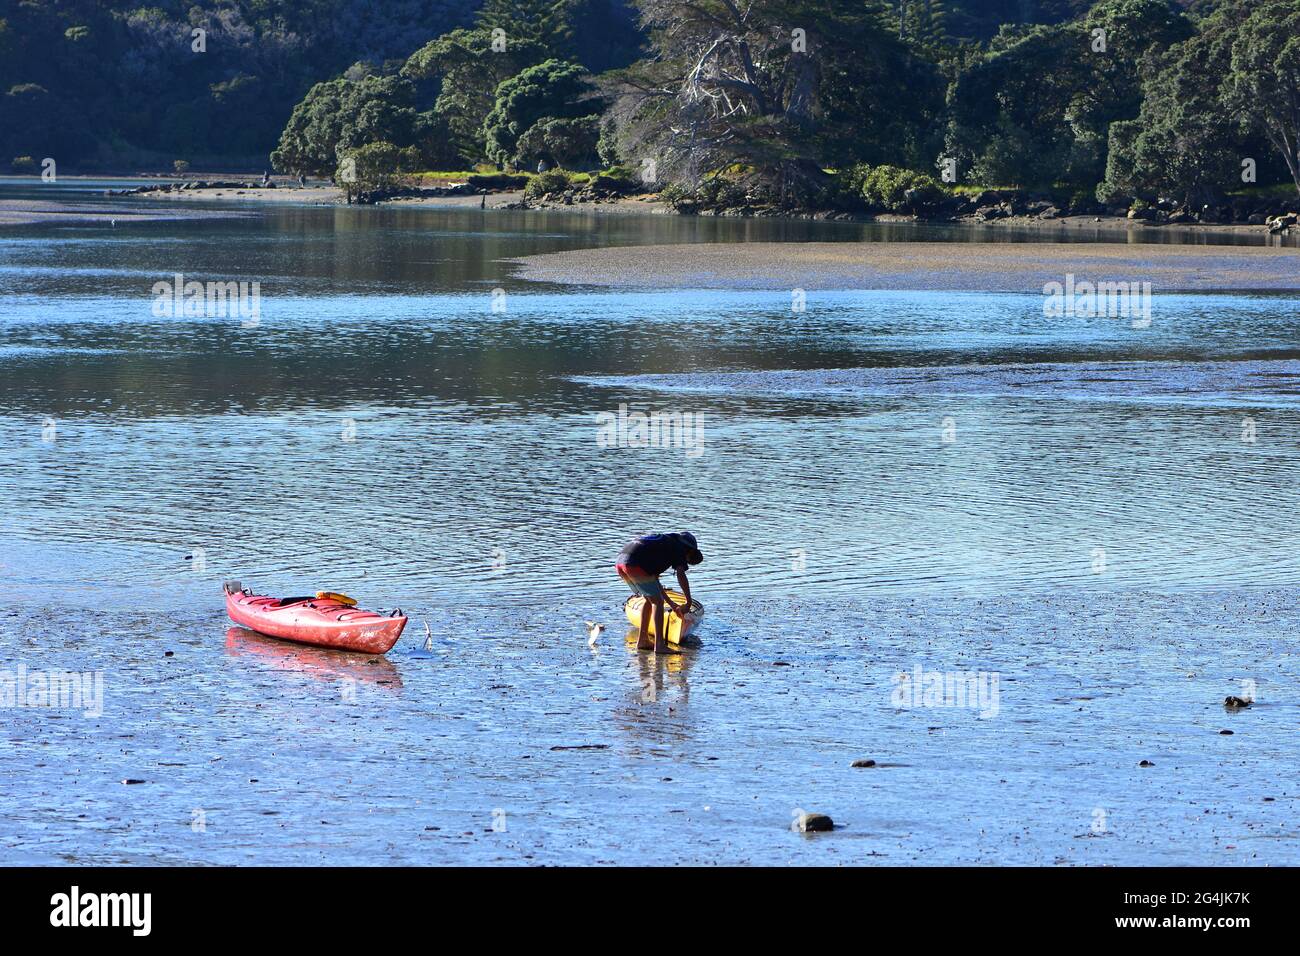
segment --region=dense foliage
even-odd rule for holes
[[[355,79],[344,77],[315,85],[294,111],[271,158],[277,169],[328,176],[335,170],[340,156],[347,155],[366,145],[382,143],[410,149],[425,168],[439,166],[454,158],[447,142],[445,122],[431,112],[420,112],[415,105],[415,85],[403,76],[379,76],[362,73]]]
[[[479,0],[384,0],[381,6],[370,0],[29,0],[0,1],[0,156],[52,156],[63,165],[170,165],[174,159],[263,164],[293,108],[315,82],[331,78],[358,60],[376,64],[404,57],[423,42],[471,20]]]
[[[9,0],[0,6],[0,162],[16,159],[25,170],[49,155],[71,165],[261,162],[269,153],[277,170],[339,176],[344,169],[376,184],[413,170],[588,170],[619,166],[621,181],[663,185],[685,205],[762,202],[788,206],[857,204],[900,212],[947,200],[956,187],[1016,187],[1052,196],[1054,202],[1176,202],[1199,210],[1248,187],[1300,186],[1300,0],[640,0],[186,0],[161,0],[146,9],[115,0]]]
[[[554,59],[549,59],[529,67],[498,85],[494,106],[483,121],[487,158],[500,166],[518,166],[532,157],[518,155],[519,142],[539,124],[549,124],[554,119],[569,118],[588,111],[590,106],[582,102],[587,88],[585,82],[586,71],[580,64]],[[545,139],[541,135],[534,137],[539,147]],[[590,154],[594,154],[595,137],[591,138]]]

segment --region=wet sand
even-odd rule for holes
[[[241,214],[233,211],[196,210],[190,209],[161,209],[155,212],[142,211],[138,206],[129,207],[109,201],[98,203],[47,202],[30,200],[0,200],[0,225],[65,224],[108,224],[117,219],[118,223],[135,222],[153,222],[205,218],[228,218]]]
[[[96,610],[95,642],[88,642],[84,613],[65,604],[28,610],[10,600],[0,619],[0,667],[103,671],[103,715],[26,707],[7,711],[0,777],[11,782],[0,837],[6,863],[165,864],[1036,864],[1295,865],[1300,859],[1295,829],[1299,657],[1294,639],[1300,621],[1290,589],[1163,593],[1132,592],[838,601],[782,597],[711,605],[698,648],[664,660],[629,648],[614,591],[590,602],[551,607],[410,605],[413,627],[386,659],[312,650],[232,629],[219,612]],[[896,691],[919,669],[997,675],[983,706],[947,706]],[[835,832],[808,836],[790,831],[797,810],[830,814]],[[586,645],[584,617],[611,625],[593,653]],[[1225,710],[1224,696],[1244,694],[1254,680],[1254,707]],[[421,652],[425,618],[435,633],[435,652]]]
[[[320,185],[301,187],[294,185],[278,185],[270,190],[251,183],[242,187],[220,187],[172,191],[160,186],[158,191],[138,194],[142,198],[161,200],[206,200],[234,200],[259,203],[288,203],[343,204],[345,200],[342,190],[328,185]]]
[[[1122,243],[1060,244],[998,242],[782,243],[756,242],[608,247],[549,253],[516,259],[519,277],[533,281],[632,289],[898,289],[1042,293],[1046,282],[1064,282],[1068,273],[1080,281],[1150,282],[1154,292],[1236,290],[1300,291],[1300,249],[1269,246],[1200,246]]]

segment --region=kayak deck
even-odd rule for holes
[[[683,639],[694,634],[704,616],[704,607],[700,602],[692,600],[685,616],[681,617],[665,609],[664,618],[667,643],[680,644]],[[635,628],[640,629],[642,609],[646,601],[644,597],[633,593],[625,602],[624,609],[628,621]],[[665,589],[667,595],[675,604],[680,605],[685,601],[685,595],[675,590]],[[649,625],[649,635],[655,636],[655,617],[652,612]]]
[[[316,646],[374,654],[384,654],[395,645],[408,621],[399,610],[387,615],[362,609],[331,596],[278,598],[253,594],[239,587],[238,582],[227,582],[224,588],[228,615],[232,621],[264,635]]]

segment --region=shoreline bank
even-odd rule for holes
[[[1266,223],[1164,221],[1110,214],[1018,214],[1011,212],[990,219],[979,213],[935,216],[819,210],[781,212],[722,209],[687,211],[672,209],[656,193],[586,198],[580,192],[539,201],[526,199],[522,190],[496,191],[485,194],[469,192],[452,195],[454,184],[447,188],[430,188],[413,194],[381,199],[372,205],[425,206],[447,208],[477,207],[499,210],[591,212],[601,214],[634,213],[740,219],[783,219],[869,224],[911,223],[929,225],[950,225],[1067,235],[1088,230],[1119,234],[1140,231],[1217,235],[1270,237],[1270,229]],[[270,189],[252,181],[246,184],[176,189],[160,186],[138,193],[143,196],[173,198],[293,202],[347,205],[342,188],[322,184],[300,187],[292,182],[283,182]]]
[[[446,209],[482,208],[486,211],[537,212],[596,215],[656,215],[706,219],[811,221],[856,225],[951,227],[955,233],[974,229],[992,236],[1031,235],[1038,244],[1091,242],[1136,244],[1135,238],[1153,245],[1166,240],[1172,245],[1206,245],[1263,248],[1300,248],[1300,232],[1293,228],[1289,235],[1271,235],[1265,225],[1154,222],[1110,215],[1070,215],[1045,219],[1033,216],[1012,216],[988,220],[891,214],[811,212],[783,216],[733,214],[731,210],[694,212],[675,211],[655,194],[587,199],[553,199],[543,202],[526,199],[522,190],[465,194],[448,189],[428,189],[427,194],[398,195],[370,204],[379,207]],[[183,208],[194,202],[246,204],[250,209],[268,204],[347,205],[343,189],[322,182],[300,187],[294,182],[279,182],[271,189],[256,182],[202,180],[190,178],[178,188],[161,184],[106,190],[103,202],[66,202],[0,198],[0,227],[65,223],[88,224],[118,220],[143,222],[164,219],[219,218],[242,214],[232,210],[196,210]],[[118,203],[123,198],[176,203],[160,215]],[[95,181],[96,177],[61,177],[61,181]]]

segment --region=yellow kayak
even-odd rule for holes
[[[665,620],[666,640],[671,644],[680,644],[683,638],[693,635],[704,615],[704,606],[693,598],[685,616],[681,617],[665,608]],[[640,629],[642,609],[646,600],[643,596],[633,594],[629,596],[624,606],[626,616],[630,624],[635,628]],[[675,604],[680,606],[685,600],[685,596],[679,592],[666,589],[666,593]],[[655,632],[655,618],[652,612],[649,630],[652,636]]]

